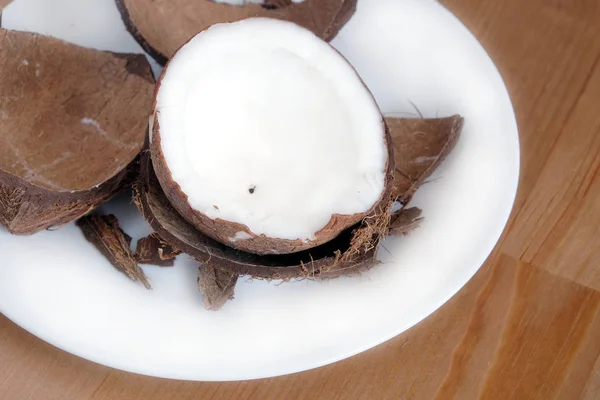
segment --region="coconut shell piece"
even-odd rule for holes
[[[143,55],[110,53],[84,48],[37,34],[0,29],[0,133],[0,222],[13,234],[30,234],[40,230],[69,223],[106,201],[132,182],[137,165],[135,160],[144,144],[148,112],[151,107],[154,81],[149,65]]]
[[[180,253],[172,248],[172,247],[155,234],[150,235],[140,239],[137,243],[137,247],[135,255],[135,258],[138,263],[158,266],[163,267],[172,267],[174,264],[176,256]]]
[[[249,275],[257,278],[285,280],[308,277],[318,279],[330,278],[369,269],[377,263],[375,256],[377,246],[387,230],[391,200],[355,226],[345,231],[335,239],[325,244],[306,251],[284,255],[256,255],[231,248],[207,236],[193,227],[174,209],[165,195],[154,173],[149,153],[144,152],[140,165],[140,177],[134,188],[135,200],[145,218],[160,237],[175,248],[195,258],[204,265],[240,275]],[[389,189],[386,196],[391,197],[391,185],[386,185]]]
[[[128,276],[131,280],[141,282],[147,289],[151,289],[150,283],[143,271],[138,265],[130,248],[131,238],[121,230],[117,218],[113,215],[109,215],[99,216],[93,215],[84,217],[78,220],[76,224],[82,231],[86,239],[96,247],[109,261],[116,269]]]
[[[424,217],[421,217],[422,211],[421,209],[415,207],[411,208],[406,208],[392,214],[390,220],[390,224],[388,228],[388,234],[394,236],[403,236],[407,235],[419,227],[419,226]]]
[[[390,131],[394,148],[394,155],[396,163],[394,190],[394,196],[398,201],[407,202],[413,196],[415,192],[454,148],[460,136],[463,126],[464,119],[458,115],[445,118],[424,119],[386,118],[386,123]]]
[[[199,268],[198,285],[199,289],[203,294],[206,309],[216,311],[223,307],[224,304],[229,300],[233,298],[234,290],[240,275],[206,265]]]
[[[357,0],[306,0],[296,4],[290,1],[272,0],[264,5],[252,4],[241,6],[213,2],[209,0],[116,0],[117,7],[128,30],[146,51],[160,64],[164,65],[179,48],[199,32],[217,23],[233,22],[252,17],[264,17],[292,21],[310,30],[324,40],[331,40],[355,12]]]

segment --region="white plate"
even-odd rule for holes
[[[236,288],[236,297],[219,312],[206,312],[196,286],[196,264],[180,256],[175,269],[145,268],[155,288],[149,292],[114,270],[84,238],[74,225],[57,232],[45,232],[29,237],[14,237],[0,231],[0,311],[22,327],[59,348],[101,364],[147,375],[194,380],[237,380],[274,376],[310,369],[340,360],[368,349],[403,332],[432,313],[458,291],[480,267],[499,238],[511,210],[518,182],[519,156],[517,127],[507,91],[495,66],[474,37],[442,6],[431,0],[361,0],[358,11],[333,44],[355,65],[384,111],[415,116],[413,102],[426,117],[461,113],[467,119],[460,143],[429,184],[422,187],[413,203],[423,208],[427,222],[407,238],[387,240],[380,256],[387,262],[361,277],[322,282],[307,281],[278,285],[261,281],[241,281]],[[3,18],[4,27],[48,33],[82,45],[119,51],[141,51],[125,31],[112,0],[18,0],[6,9]],[[135,238],[147,234],[147,227],[125,196],[104,207],[120,216],[123,227]]]

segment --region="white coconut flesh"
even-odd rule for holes
[[[334,214],[353,215],[369,211],[383,195],[388,154],[381,114],[372,96],[350,64],[328,44],[296,24],[271,19],[255,18],[233,23],[216,25],[199,34],[178,51],[163,74],[155,109],[159,126],[161,150],[173,180],[178,184],[193,209],[209,217],[245,225],[253,235],[265,235],[270,238],[309,241],[329,223]],[[242,234],[234,240],[242,240]]]

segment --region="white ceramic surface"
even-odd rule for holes
[[[25,329],[60,348],[93,361],[121,369],[154,376],[196,380],[237,380],[273,376],[305,370],[346,358],[389,339],[421,321],[454,295],[480,267],[500,236],[510,212],[517,187],[519,164],[518,134],[513,111],[504,83],[489,57],[465,27],[438,3],[430,0],[360,0],[357,14],[332,43],[353,63],[374,94],[383,111],[414,116],[413,102],[426,117],[461,113],[467,120],[459,145],[427,185],[418,192],[413,204],[424,208],[425,224],[408,237],[388,239],[379,256],[387,262],[361,277],[321,282],[306,281],[284,284],[240,280],[235,299],[218,312],[204,311],[201,297],[196,288],[196,264],[180,256],[174,269],[144,266],[155,288],[150,292],[116,272],[72,225],[56,232],[45,232],[29,237],[17,237],[0,230],[0,311]],[[3,27],[41,32],[87,46],[118,51],[142,51],[125,30],[112,0],[17,0],[4,11]],[[147,227],[125,195],[104,207],[121,218],[124,229],[136,239],[147,233]]]

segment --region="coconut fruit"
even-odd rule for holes
[[[375,100],[350,64],[333,48],[309,31],[293,23],[271,19],[257,18],[233,23],[218,24],[202,32],[180,49],[164,70],[159,80],[153,113],[154,117],[150,146],[154,170],[168,199],[178,213],[200,231],[225,245],[256,254],[283,254],[297,252],[326,243],[377,210],[385,210],[390,200],[391,180],[394,170],[391,139]]]
[[[335,239],[318,247],[297,253],[284,255],[257,255],[237,250],[208,237],[188,222],[173,208],[157,179],[148,152],[141,157],[139,179],[135,187],[135,200],[144,217],[161,238],[178,250],[195,258],[203,265],[240,275],[248,275],[256,278],[289,280],[307,278],[320,279],[333,278],[343,275],[350,275],[367,270],[378,263],[375,257],[377,248],[385,234],[405,235],[421,221],[421,211],[415,208],[404,208],[391,215],[385,207],[376,210],[361,222],[347,229]],[[436,142],[413,141],[410,146],[395,145],[394,157],[418,166],[413,172],[418,178],[414,184],[422,185],[425,177],[436,166],[435,162],[443,159],[459,136],[463,118],[455,116],[443,119],[449,123],[442,123],[438,120],[425,120],[419,131],[415,129],[414,120],[406,119],[386,118],[386,122],[391,128],[391,136],[401,138],[399,131],[418,134],[425,128],[432,128],[428,132],[437,138]],[[416,188],[410,185],[405,192],[396,191],[395,196],[406,199]],[[435,160],[429,156],[431,145],[441,150]],[[430,161],[421,161],[424,157]]]
[[[148,110],[151,106],[154,81],[149,65],[143,55],[110,53],[84,48],[42,35],[0,29],[0,175],[0,222],[11,233],[26,234],[69,223],[108,200],[135,179],[136,158],[144,144]]]
[[[325,40],[331,40],[355,12],[357,0],[271,0],[257,1],[227,0],[216,2],[209,0],[116,0],[117,7],[128,30],[146,51],[160,64],[164,65],[168,59],[172,57],[179,48],[199,32],[217,23],[237,21],[253,17],[264,17],[295,22],[309,30]]]

